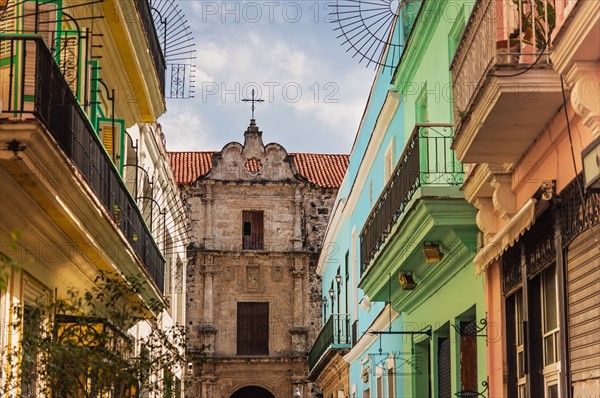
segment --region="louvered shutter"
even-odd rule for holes
[[[575,396],[583,396],[586,386],[586,382],[600,378],[600,347],[597,343],[600,339],[600,281],[600,255],[593,235],[599,228],[589,229],[580,235],[569,245],[567,253],[567,284],[569,323],[569,367]]]
[[[450,344],[450,338],[438,338],[438,378],[439,398],[452,398],[451,379],[451,367]]]
[[[113,127],[113,123],[110,121],[99,121],[99,131],[102,143],[104,147],[114,161],[115,150],[116,144],[115,130],[116,126]]]

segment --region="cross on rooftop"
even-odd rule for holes
[[[242,99],[243,102],[251,102],[252,118],[253,121],[254,119],[255,103],[258,102],[258,103],[263,102],[265,101],[261,99],[255,99],[255,91],[256,90],[252,89],[251,94],[252,95],[251,99],[247,99],[247,98]]]

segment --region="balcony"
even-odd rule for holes
[[[351,349],[350,326],[350,319],[348,314],[332,314],[327,321],[321,330],[310,351],[308,359],[309,372],[312,376],[317,373],[322,369],[337,350]]]
[[[461,186],[464,177],[463,166],[456,160],[454,152],[450,149],[453,137],[451,124],[417,124],[410,137],[395,169],[389,181],[378,199],[365,223],[360,235],[361,245],[361,269],[363,273],[377,255],[401,217],[407,212],[411,201],[417,192],[421,193],[422,187],[438,187]],[[439,191],[440,195],[448,195],[448,191]]]
[[[49,179],[55,192],[64,192],[65,197],[54,194],[36,192],[35,197],[41,207],[50,207],[48,203],[59,202],[47,213],[69,234],[76,228],[105,228],[103,223],[109,223],[111,227],[102,231],[115,231],[108,238],[106,233],[99,233],[91,238],[89,233],[78,233],[105,252],[115,250],[114,261],[123,273],[137,272],[137,264],[141,263],[157,289],[163,294],[164,282],[164,260],[134,200],[130,195],[110,157],[106,152],[48,49],[41,38],[27,38],[16,36],[2,36],[4,50],[0,71],[1,105],[0,118],[6,131],[1,138],[10,140],[13,133],[26,145],[24,155],[51,158],[43,166],[60,168],[59,178]],[[64,225],[84,212],[100,225]],[[28,129],[17,127],[32,123],[43,125],[41,129]],[[29,167],[29,163],[22,161],[15,152],[14,162]],[[92,201],[82,194],[91,190],[93,194]],[[68,188],[60,185],[64,178],[70,181]],[[77,184],[77,178],[82,178],[83,188]],[[103,239],[111,239],[110,243],[100,244]],[[29,186],[39,182],[35,179],[28,182]],[[73,201],[74,205],[70,207],[66,205],[66,201]],[[69,213],[68,209],[77,209],[77,213]],[[133,258],[133,266],[129,264],[128,258]],[[27,173],[39,173],[39,169]],[[42,132],[50,137],[41,136]],[[126,244],[117,235],[121,235]]]
[[[514,163],[519,160],[562,104],[560,77],[554,70],[550,61],[550,39],[556,23],[556,12],[552,0],[477,0],[466,28],[451,65],[453,84],[453,103],[456,123],[455,138],[453,146],[460,161],[466,163]]]

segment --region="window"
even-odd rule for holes
[[[392,174],[394,170],[394,165],[395,165],[394,161],[395,139],[395,137],[392,137],[385,154],[384,175],[385,179],[388,180]]]
[[[543,327],[542,331],[543,335],[544,357],[544,367],[560,361],[559,339],[558,312],[557,307],[556,280],[555,267],[551,267],[543,272],[541,276],[542,280],[542,301]]]
[[[473,392],[478,391],[477,374],[477,326],[474,320],[468,321],[460,321],[460,369],[461,391],[466,392],[468,391]]]
[[[22,360],[21,364],[22,368],[21,381],[21,397],[34,397],[38,396],[39,368],[39,357],[40,353],[37,344],[41,338],[42,324],[41,312],[35,307],[29,304],[24,304],[22,311],[22,327],[21,356]]]
[[[419,95],[416,100],[415,105],[415,113],[416,123],[428,123],[428,109],[427,86],[425,82]]]
[[[264,243],[264,226],[263,222],[264,216],[264,211],[242,211],[242,221],[243,237],[242,246],[243,250],[262,250]]]
[[[388,359],[387,380],[388,384],[387,389],[388,387],[388,392],[387,396],[390,398],[395,398],[396,396],[395,381],[395,372],[393,356],[389,361]]]
[[[451,62],[454,56],[463,34],[465,27],[465,18],[464,7],[461,7],[459,12],[454,21],[454,23],[448,35],[448,45],[449,61]]]
[[[521,289],[514,296],[515,337],[517,377],[518,398],[525,398],[526,382],[525,357],[524,344],[523,319],[523,299]]]
[[[376,386],[377,390],[376,395],[378,397],[384,397],[383,386],[383,380],[381,375],[379,375],[376,380]]]
[[[416,397],[431,398],[431,365],[430,358],[431,352],[430,339],[425,339],[425,340],[415,344],[414,357],[415,371]]]
[[[450,339],[446,337],[439,337],[437,346],[438,350],[437,367],[437,378],[439,398],[452,398],[451,379],[451,362],[450,343]]]
[[[269,355],[269,303],[249,302],[238,302],[237,307],[237,355]]]

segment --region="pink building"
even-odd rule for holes
[[[480,248],[475,260],[475,272],[484,278],[487,297],[489,397],[600,397],[600,192],[586,183],[600,171],[598,149],[600,137],[600,0],[477,0],[451,67],[456,126],[454,148],[460,161],[472,165],[471,172],[463,186],[466,198],[478,208],[477,223],[481,231]],[[582,157],[589,153],[589,160],[583,176]]]

